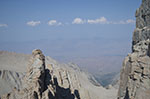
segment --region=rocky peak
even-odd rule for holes
[[[22,78],[24,82],[23,81],[23,85],[21,89],[18,89],[14,88],[14,90],[10,93],[6,95],[3,96],[2,99],[6,99],[4,98],[11,99],[41,99],[42,97],[42,93],[44,92],[45,88],[45,59],[44,55],[43,55],[41,50],[37,49],[35,50],[33,50],[32,55],[30,59],[30,60],[27,72],[24,78]]]
[[[32,55],[30,59],[30,61],[27,72],[25,77],[25,81],[29,83],[29,84],[33,82],[44,82],[45,81],[44,77],[45,79],[45,56],[43,55],[41,50],[37,49],[38,50],[33,50]],[[44,86],[43,84],[42,86]]]
[[[123,65],[123,67],[121,71],[120,80],[120,85],[118,93],[118,99],[150,99],[150,60],[150,0],[142,0],[142,4],[141,4],[140,8],[137,9],[136,14],[136,28],[133,34],[132,53],[127,56],[124,60]]]
[[[79,77],[80,73],[80,71],[78,71],[79,75],[77,74],[75,70],[69,66],[65,65],[64,67],[63,64],[60,68],[58,65],[60,64],[53,64],[53,62],[48,58],[46,62],[45,60],[45,56],[43,55],[41,50],[37,49],[32,51],[32,56],[31,56],[27,71],[25,75],[22,79],[23,79],[22,86],[16,89],[15,87],[13,90],[13,91],[1,97],[0,98],[5,99],[80,99],[80,98],[84,99],[88,99],[90,98],[88,92],[89,91],[84,88],[85,87],[81,88],[81,84],[78,78]],[[70,66],[73,66],[74,68],[73,64]],[[54,63],[56,63],[55,61]]]
[[[148,0],[142,0],[142,4],[141,4],[140,8],[138,8],[135,15],[136,17],[136,28],[142,29],[143,28],[147,26],[150,26],[150,8],[149,10],[150,6],[150,1]]]
[[[136,11],[135,17],[136,15],[136,28],[133,34],[133,45],[134,45],[140,41],[150,39],[150,0],[142,0],[142,5],[141,3],[140,9],[139,7]]]
[[[25,88],[29,86],[31,86],[34,90],[35,88],[34,93],[34,95],[37,91],[37,95],[40,96],[42,95],[42,91],[43,93],[45,86],[44,88],[45,84],[45,56],[43,55],[41,50],[37,49],[36,49],[32,51],[32,54],[28,68],[28,70],[24,79],[25,79],[25,85],[27,86],[24,86]]]

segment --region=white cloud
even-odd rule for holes
[[[110,21],[105,18],[105,17],[101,17],[97,19],[84,19],[84,20],[80,18],[75,18],[72,22],[72,24],[135,24],[135,20],[131,19],[116,21]],[[48,25],[51,26],[57,26],[64,25],[68,25],[71,24],[67,22],[65,23],[58,22],[57,20],[50,20],[49,22],[48,20]],[[28,24],[26,25],[32,26],[36,26],[42,23],[39,21],[30,21],[26,23]],[[0,24],[0,27],[7,27],[7,24]]]
[[[55,21],[57,20],[50,20],[48,23],[48,25],[53,26],[58,26],[63,24],[60,22]]]
[[[85,21],[80,18],[75,18],[72,23],[73,24],[83,24],[87,21]]]
[[[127,22],[125,23],[130,24],[134,24],[135,22],[135,20],[129,19],[125,21]]]
[[[26,23],[28,24],[26,25],[32,26],[36,26],[40,24],[42,22],[38,21],[30,21]]]
[[[123,21],[123,20],[116,22],[118,21],[108,21],[105,17],[101,17],[98,19],[93,19],[95,20],[89,19],[88,18],[87,23],[92,24],[134,24],[135,22],[135,20],[131,19],[130,19]]]
[[[122,20],[118,22],[108,22],[111,24],[127,24],[126,21],[122,21]]]
[[[124,21],[122,20],[118,22],[109,22],[112,24],[134,24],[135,22],[136,21],[132,19],[128,19]]]
[[[108,24],[109,23],[105,17],[100,17],[100,18],[93,20],[89,19],[88,18],[87,23],[92,24]]]
[[[0,27],[8,27],[8,25],[6,24],[0,24]]]
[[[91,19],[83,20],[80,18],[75,18],[72,23],[73,24],[85,24],[83,23],[92,24],[134,24],[135,22],[135,20],[131,19],[123,20],[116,22],[118,21],[108,21],[105,17],[101,17],[97,19]]]

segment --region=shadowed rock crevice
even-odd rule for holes
[[[75,89],[74,94],[77,98],[78,99],[80,99],[80,95],[78,90],[76,90]]]
[[[127,87],[126,89],[126,93],[124,99],[129,99],[129,92]]]
[[[54,84],[56,87],[55,98],[58,99],[62,99],[60,98],[67,99],[75,99],[75,95],[71,93],[71,92],[70,88],[64,88],[59,86],[58,83],[57,78],[54,78]]]
[[[52,85],[52,89],[54,92],[54,96],[49,90],[48,97],[51,99],[75,99],[75,97],[78,99],[80,99],[80,95],[78,90],[74,90],[74,93],[71,93],[71,89],[69,88],[64,88],[60,86],[59,85],[56,77],[54,75],[53,79],[51,73],[50,75],[50,70],[48,69],[46,69],[45,72],[46,73],[45,78],[46,76],[45,83],[45,90],[48,90],[48,86],[51,85]]]
[[[47,90],[49,85],[52,84],[52,78],[50,74],[50,70],[49,69],[45,69],[45,83],[44,81],[45,85],[44,91]]]

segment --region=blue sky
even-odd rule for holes
[[[5,41],[9,42],[16,41],[14,42],[27,41],[31,41],[45,39],[55,39],[88,38],[102,37],[103,38],[127,38],[131,39],[131,35],[134,28],[134,23],[135,19],[134,14],[136,9],[140,6],[141,0],[85,0],[0,0],[0,40],[1,42],[5,42]]]

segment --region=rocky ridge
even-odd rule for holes
[[[2,99],[115,99],[116,97],[116,91],[118,91],[114,88],[112,88],[108,90],[99,85],[94,78],[81,70],[80,69],[77,65],[72,63],[66,64],[61,64],[49,57],[45,57],[40,50],[34,50],[29,61],[29,63],[27,67],[27,72],[21,73],[14,72],[9,70],[0,70],[3,71],[7,71],[7,73],[0,73],[0,77],[2,77],[2,83],[5,85],[1,86],[0,90],[4,92],[0,93],[1,95],[0,95]],[[4,87],[8,85],[12,85],[11,86],[8,90],[4,91],[2,90],[6,89],[8,88]],[[9,78],[6,76],[1,76],[4,75],[9,75]],[[1,87],[5,88],[1,90]],[[6,83],[8,80],[9,84]],[[3,96],[2,94],[6,93]],[[11,78],[10,80],[7,79]]]
[[[55,75],[51,75],[53,74],[52,67],[52,66],[53,65],[49,64],[46,70],[45,59],[45,57],[40,50],[34,50],[32,53],[32,57],[31,57],[29,66],[26,74],[24,78],[23,76],[24,82],[23,87],[20,89],[18,89],[14,88],[14,90],[8,94],[7,94],[3,96],[2,95],[2,99],[63,99],[61,98],[68,99],[74,99],[76,96],[76,99],[80,99],[79,92],[76,90],[75,89],[73,95],[70,89],[72,83],[68,81],[70,81],[68,77],[68,73],[66,71],[60,72],[58,72],[60,76],[61,85],[63,85],[63,87],[59,86],[57,78]],[[79,87],[81,86],[79,85],[75,85]],[[65,78],[67,79],[62,79]]]
[[[123,66],[120,77],[120,85],[118,93],[118,99],[150,99],[150,60],[150,0],[142,0],[142,4],[141,4],[140,8],[138,8],[135,15],[136,17],[136,28],[134,32],[133,33],[132,52],[131,54],[127,54],[129,55],[124,59]]]

